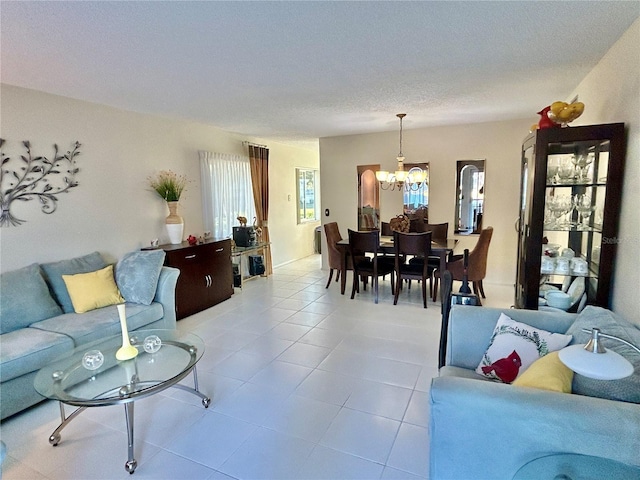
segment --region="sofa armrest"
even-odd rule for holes
[[[608,458],[630,465],[640,466],[640,405],[570,394],[566,394],[456,377],[433,378],[430,394],[430,480],[470,478],[479,479],[511,478],[523,464],[542,456],[557,453],[574,453]]]
[[[176,328],[176,316],[175,293],[178,278],[180,274],[180,270],[172,267],[163,266],[160,273],[154,301],[162,304],[164,313],[163,320],[166,329],[172,329]]]
[[[574,321],[577,315],[563,312],[543,312],[531,310],[509,309],[458,305],[454,305],[451,309],[448,323],[446,356],[445,364],[474,370],[480,362],[489,344],[493,331],[501,313],[503,313],[516,321],[554,333],[565,333],[569,327]]]

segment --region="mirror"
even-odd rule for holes
[[[380,228],[379,184],[374,173],[380,169],[380,164],[376,165],[361,165],[357,166],[358,193],[358,231],[365,231],[375,230]]]
[[[478,234],[482,229],[482,221],[484,210],[485,160],[461,160],[457,162],[457,172],[455,233],[462,234]]]
[[[411,185],[409,183],[405,183],[403,194],[403,213],[406,215],[414,215],[423,212],[424,220],[428,223],[429,188],[429,163],[407,163],[404,166],[408,173],[409,178],[411,178],[412,172],[416,170],[424,175],[425,180],[419,184],[415,183]]]

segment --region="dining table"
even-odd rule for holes
[[[446,271],[447,258],[453,251],[458,241],[456,238],[449,238],[444,241],[432,241],[431,250],[432,256],[438,256],[440,260],[440,264],[439,271]],[[336,246],[341,253],[340,273],[341,283],[341,294],[345,294],[346,284],[347,259],[349,254],[349,240],[346,238],[336,242]],[[387,254],[394,254],[394,245],[393,236],[384,236],[380,236],[379,252]]]

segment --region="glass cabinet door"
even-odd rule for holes
[[[624,124],[610,124],[537,131],[523,143],[523,160],[516,291],[516,307],[534,309],[546,303],[545,293],[552,290],[562,290],[571,295],[571,311],[579,310],[585,303],[610,307],[610,290],[615,262],[617,226],[620,207],[624,158]]]

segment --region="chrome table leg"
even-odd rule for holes
[[[124,404],[127,431],[128,439],[128,460],[125,464],[125,468],[128,473],[133,474],[137,466],[137,462],[134,457],[134,402],[128,402]]]
[[[57,446],[61,440],[61,436],[60,432],[79,414],[88,407],[79,407],[75,410],[67,417],[65,413],[64,404],[61,402],[59,402],[60,413],[61,417],[61,423],[49,437],[49,443],[53,446]]]

